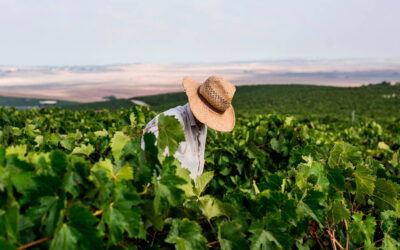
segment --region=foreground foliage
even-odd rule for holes
[[[171,155],[184,137],[180,124],[173,117],[160,117],[160,136],[156,146],[153,134],[144,134],[145,152],[141,148],[142,128],[155,114],[147,109],[134,108],[115,112],[74,112],[57,109],[21,111],[0,109],[1,142],[0,153],[0,250],[31,246],[42,249],[117,249],[121,248],[156,249],[203,249],[210,248],[233,249],[312,249],[329,248],[400,249],[399,165],[400,131],[399,122],[381,125],[372,121],[349,124],[343,123],[327,124],[314,120],[297,121],[293,118],[273,115],[256,115],[238,118],[235,130],[231,133],[219,133],[209,130],[205,171],[193,184],[187,170],[182,169],[174,158],[161,154],[168,147]]]

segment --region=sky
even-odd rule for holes
[[[0,65],[27,66],[98,65],[140,63],[195,63],[294,59],[339,59],[343,58],[400,59],[400,20],[399,16],[400,4],[399,0],[261,0],[157,0],[0,0]]]

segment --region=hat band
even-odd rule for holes
[[[207,100],[208,103],[216,109],[222,112],[223,112],[229,108],[230,104],[230,103],[223,98],[214,91],[209,84],[205,83],[199,87],[199,93],[203,98]]]
[[[207,105],[208,108],[217,113],[222,114],[226,111],[224,111],[218,110],[218,109],[213,106],[213,105],[209,103],[207,99],[204,97],[203,96],[201,93],[200,86],[197,90],[197,93],[201,101],[206,105]]]

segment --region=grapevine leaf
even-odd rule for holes
[[[50,153],[50,156],[51,166],[56,175],[60,177],[61,176],[64,174],[67,168],[67,165],[66,154],[62,152],[57,150]]]
[[[229,217],[231,214],[231,210],[233,209],[225,209],[224,205],[225,204],[213,197],[208,195],[204,196],[199,198],[199,207],[203,214],[207,219],[212,219],[210,218],[221,216],[225,216]],[[227,205],[226,203],[225,206]]]
[[[173,165],[168,165],[163,168],[161,172],[161,177],[158,181],[156,176],[153,176],[153,182],[155,186],[155,190],[154,207],[156,214],[162,214],[168,210],[169,206],[175,206],[179,205],[181,201],[185,198],[185,194],[183,190],[179,186],[187,183],[186,181],[176,175],[176,167]]]
[[[249,232],[253,234],[249,237],[250,243],[251,241],[250,249],[253,250],[263,250],[272,249],[278,247],[282,250],[282,247],[272,233],[265,229],[262,223],[258,222],[253,224],[252,224],[250,228],[249,227]]]
[[[6,151],[4,147],[2,146],[0,146],[0,165],[1,167],[4,166],[5,161],[6,157]]]
[[[382,245],[382,249],[387,250],[396,250],[400,249],[400,242],[397,240],[400,238],[394,238],[389,235],[385,233],[384,236],[384,240]]]
[[[178,250],[189,250],[206,249],[206,245],[207,241],[205,237],[202,234],[202,228],[196,223],[185,218],[184,220],[175,219],[173,220],[171,229],[167,236],[168,237],[164,240],[168,243],[175,244],[175,248]]]
[[[123,132],[119,131],[117,132],[116,132],[111,140],[111,148],[112,154],[115,160],[118,161],[122,155],[123,153],[123,149],[127,143],[128,143],[129,139]]]
[[[119,189],[116,194],[118,199],[115,202],[105,206],[103,209],[104,213],[102,217],[102,223],[107,224],[110,232],[110,240],[115,244],[122,240],[123,233],[127,232],[130,238],[138,238],[145,239],[145,233],[142,218],[141,220],[142,213],[141,209],[137,207],[133,207],[138,204],[138,196],[130,194],[123,194],[124,190]]]
[[[360,243],[364,242],[371,243],[373,240],[373,235],[374,237],[376,223],[375,218],[368,214],[365,219],[366,220],[362,220],[363,214],[362,212],[357,212],[352,215],[353,220],[350,224],[349,227],[349,231],[352,241],[356,243]]]
[[[50,246],[50,250],[64,250],[77,249],[77,244],[78,240],[77,238],[72,231],[71,227],[66,224],[63,224],[61,228],[57,231],[56,232]]]
[[[99,249],[103,248],[103,242],[100,236],[100,231],[95,226],[99,220],[93,216],[91,212],[86,208],[76,205],[72,205],[69,210],[69,220],[68,224],[72,229],[74,234],[78,240],[81,249]]]
[[[210,172],[205,172],[201,175],[196,177],[196,184],[195,191],[197,196],[200,197],[201,194],[204,190],[206,186],[212,179],[214,175],[214,171],[208,171]]]
[[[129,116],[130,124],[132,126],[134,126],[136,122],[136,117],[134,112],[131,112]]]
[[[14,243],[18,240],[19,224],[20,216],[19,211],[19,207],[18,203],[14,201],[12,204],[8,204],[6,211],[2,210],[0,210],[0,233],[5,233],[7,236],[9,244],[10,243]]]
[[[158,127],[159,131],[157,144],[158,148],[158,152],[164,152],[167,147],[168,149],[168,155],[173,156],[177,150],[180,142],[185,141],[185,137],[181,123],[173,116],[166,116],[161,114],[158,119]]]
[[[379,142],[378,145],[378,149],[380,149],[386,151],[392,152],[392,151],[388,145],[384,142]]]
[[[145,216],[158,231],[162,231],[164,227],[164,221],[162,216],[155,213],[154,208],[154,204],[152,200],[147,200],[145,201],[144,202],[143,211]]]
[[[268,213],[276,213],[277,217],[281,218],[285,221],[288,221],[296,217],[296,208],[295,201],[289,198],[287,194],[280,193],[282,192],[265,190],[258,195],[259,200],[260,208],[262,207],[266,210],[262,213],[270,212]]]
[[[6,157],[11,156],[9,155],[16,154],[18,157],[18,159],[23,160],[25,159],[25,155],[27,151],[27,145],[17,145],[15,146],[11,146],[6,148]]]
[[[332,224],[337,224],[345,220],[349,221],[350,213],[348,209],[347,209],[345,205],[339,202],[335,202],[332,206],[332,209],[330,214],[329,212],[329,217]]]
[[[190,171],[187,169],[183,169],[185,168],[178,167],[176,172],[178,177],[179,177],[183,179],[186,181],[186,184],[181,185],[177,186],[184,191],[187,198],[196,196],[195,192],[194,191],[194,187],[193,182],[190,176]]]
[[[59,218],[63,208],[64,208],[64,200],[58,196],[54,197],[45,197],[48,199],[43,199],[43,203],[42,205],[47,207],[48,213],[47,217],[45,217],[45,229],[46,235],[51,235],[54,230],[56,229],[57,221]]]
[[[15,172],[11,174],[10,179],[11,182],[17,191],[22,194],[25,194],[25,191],[32,189],[33,189],[37,186],[36,185],[33,178],[34,177],[34,173],[32,172]]]
[[[328,173],[327,178],[328,178],[330,183],[340,190],[345,190],[345,180],[343,175],[342,175],[340,170],[339,167],[335,166],[334,168],[330,168],[328,171]]]
[[[245,241],[245,236],[241,231],[241,225],[233,221],[224,221],[218,225],[218,239],[220,243],[221,249],[225,250],[240,249],[244,249],[248,248],[248,245],[246,239]]]
[[[322,211],[324,207],[320,204],[323,202],[325,196],[324,193],[316,191],[310,190],[307,194],[306,196],[300,204],[299,209],[305,213],[306,214],[312,217],[318,223],[320,227],[323,227],[324,216]]]
[[[357,148],[347,143],[340,142],[336,142],[330,154],[328,161],[328,165],[333,168],[333,167],[342,163],[352,162],[355,163],[359,162],[361,159],[361,154],[357,149]]]
[[[118,181],[123,180],[133,180],[133,168],[131,166],[127,165],[126,165],[120,169],[115,176],[117,176],[116,177]]]
[[[356,185],[356,197],[355,195],[356,200],[360,200],[364,194],[367,194],[372,195],[375,187],[375,183],[376,177],[372,175],[372,171],[366,167],[362,165],[359,165],[354,173]]]
[[[73,151],[72,150],[72,154],[76,154],[80,155],[79,154],[87,156],[89,156],[95,151],[94,147],[91,144],[85,145],[84,144],[79,147],[75,147]]]
[[[397,199],[398,193],[393,183],[384,179],[380,178],[379,177],[376,181],[376,185],[374,195],[373,195],[376,205],[383,210],[387,210],[389,209],[396,210],[398,202]]]
[[[110,159],[104,159],[106,160],[102,160],[95,163],[91,170],[95,172],[99,171],[100,170],[104,171],[106,175],[109,179],[113,178],[114,174],[113,167],[113,165]]]
[[[400,239],[400,224],[399,226],[397,222],[400,218],[400,216],[398,213],[388,210],[390,211],[385,211],[380,214],[381,224],[381,228],[383,231],[384,232],[389,235],[393,238],[396,239]]]
[[[106,137],[108,135],[108,131],[104,129],[103,130],[97,131],[94,132],[95,136],[98,137]]]
[[[16,248],[9,244],[4,238],[5,237],[0,236],[0,249],[5,250],[16,250]]]
[[[75,172],[68,170],[64,177],[63,183],[63,187],[66,192],[71,194],[73,198],[75,198],[79,196],[80,192],[80,188],[78,184],[76,182],[76,176],[77,176],[76,172]]]
[[[279,150],[279,144],[276,138],[272,138],[270,142],[271,146],[272,149],[277,152],[281,152]]]

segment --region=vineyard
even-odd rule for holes
[[[36,110],[0,109],[0,235],[0,249],[228,249],[400,249],[400,120],[381,123],[363,119],[356,122],[337,121],[329,123],[316,119],[309,120],[277,115],[238,115],[236,126],[232,133],[208,132],[204,173],[193,182],[187,170],[182,169],[173,157],[162,154],[167,146],[172,155],[184,137],[181,125],[174,117],[160,116],[158,142],[152,134],[142,134],[145,124],[157,114],[145,107],[133,107],[112,112],[72,111],[57,108]],[[142,135],[145,143],[145,151],[141,147]]]

